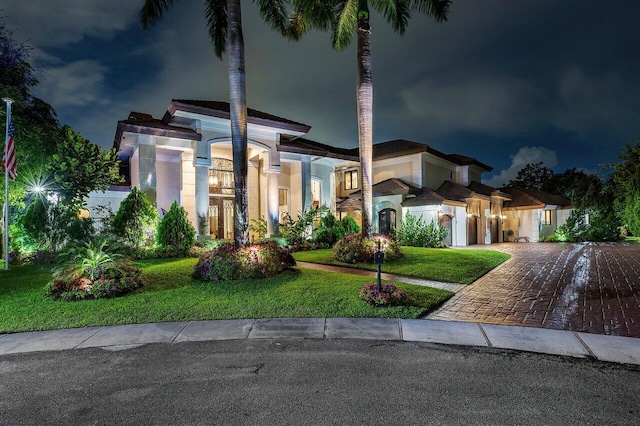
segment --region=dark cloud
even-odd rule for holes
[[[454,0],[448,22],[439,24],[426,17],[414,15],[404,36],[395,35],[385,20],[374,14],[372,25],[372,41],[374,92],[374,141],[402,138],[425,142],[442,151],[471,155],[495,167],[495,182],[509,178],[521,161],[557,161],[556,169],[575,167],[596,170],[599,164],[613,161],[625,142],[637,140],[636,106],[640,93],[640,63],[637,58],[636,20],[640,7],[634,2],[605,3],[600,1],[510,0]],[[158,25],[143,33],[136,18],[142,1],[89,2],[82,0],[10,0],[4,7],[7,25],[17,29],[19,38],[32,41],[38,61],[49,65],[40,89],[43,97],[55,106],[63,122],[70,124],[94,141],[110,147],[117,122],[134,109],[161,116],[172,98],[228,99],[227,62],[216,59],[204,24],[203,1],[177,2]],[[261,22],[254,2],[242,1],[246,50],[248,100],[249,106],[311,125],[310,139],[346,147],[357,146],[355,85],[356,81],[355,45],[342,52],[332,51],[328,34],[312,33],[296,44],[285,40]]]

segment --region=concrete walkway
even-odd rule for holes
[[[439,344],[496,348],[540,353],[626,364],[640,365],[640,339],[537,328],[436,320],[420,320],[353,318],[293,318],[289,319],[254,319],[156,323],[70,329],[0,335],[0,355],[40,351],[55,351],[97,347],[113,350],[125,349],[151,343],[177,343],[181,342],[250,339],[364,339],[388,341],[424,342]]]

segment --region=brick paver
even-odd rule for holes
[[[493,245],[489,248],[511,253],[510,259],[455,295],[439,309],[426,318],[530,326],[634,337],[640,337],[640,244],[606,243],[557,244],[551,243],[506,243]]]

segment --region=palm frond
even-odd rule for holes
[[[227,19],[227,5],[225,0],[207,0],[206,2],[205,9],[208,31],[214,45],[214,51],[217,57],[220,59],[226,50],[227,44],[227,34],[228,30]]]
[[[253,0],[258,3],[260,14],[264,21],[271,26],[271,28],[280,32],[285,36],[288,27],[289,15],[285,0]]]
[[[336,50],[342,50],[348,47],[357,29],[358,11],[358,0],[344,0],[337,2],[336,8],[335,19],[332,25],[332,44]]]
[[[395,31],[402,35],[404,34],[409,20],[411,16],[411,7],[410,0],[370,0],[371,4],[378,12],[382,14]]]
[[[146,0],[139,14],[139,18],[142,26],[145,30],[149,27],[155,24],[162,19],[164,12],[172,5],[174,0]]]
[[[448,14],[450,5],[453,0],[412,0],[412,9],[425,14],[434,18],[438,22],[446,21]]]

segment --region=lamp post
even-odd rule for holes
[[[4,234],[5,270],[9,270],[9,239],[8,235],[9,207],[9,198],[8,194],[9,188],[8,181],[9,183],[9,165],[5,163],[5,193],[4,226]],[[8,156],[7,152],[9,141],[9,129],[11,121],[11,105],[13,100],[9,98],[5,98],[1,99],[6,103],[7,112],[6,119],[5,150]]]
[[[374,262],[377,266],[377,290],[379,294],[381,291],[381,265],[384,261],[384,253],[381,248],[381,241],[379,238],[377,242],[378,246],[377,250],[374,254]]]

